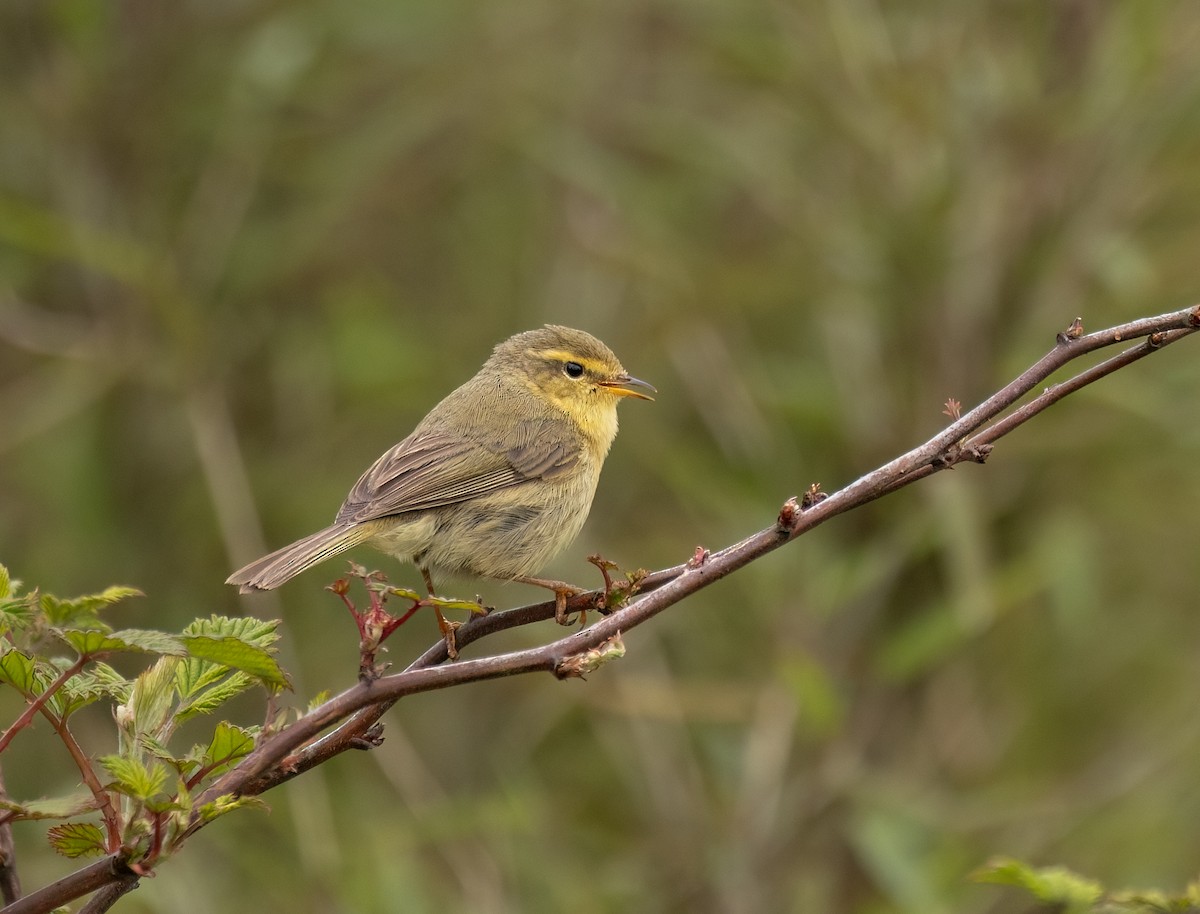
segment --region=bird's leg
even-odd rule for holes
[[[436,603],[430,604],[435,613],[440,631],[446,646],[449,659],[454,660],[458,657],[455,634],[461,623],[447,620]],[[429,569],[421,566],[420,571],[430,597],[437,597]]]
[[[566,609],[566,601],[570,597],[585,593],[585,589],[577,587],[562,581],[525,576],[518,576],[511,579],[516,582],[552,590],[555,595],[555,620],[561,625],[571,624]]]

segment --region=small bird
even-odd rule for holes
[[[409,436],[381,455],[352,488],[331,525],[233,572],[226,582],[244,593],[274,589],[316,564],[363,543],[418,566],[429,594],[435,595],[432,573],[466,574],[543,586],[556,593],[556,619],[566,622],[565,597],[580,591],[566,583],[530,577],[575,539],[588,515],[602,466],[618,430],[617,403],[626,396],[652,401],[655,387],[628,374],[609,347],[586,332],[554,325],[514,335],[498,345],[478,373],[435,406]],[[453,628],[438,612],[439,624],[453,656]]]

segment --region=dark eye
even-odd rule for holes
[[[580,363],[573,361],[567,361],[564,366],[564,371],[567,376],[573,378],[580,378],[584,373],[584,368]]]

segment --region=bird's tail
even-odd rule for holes
[[[255,561],[235,572],[226,580],[227,584],[238,586],[240,593],[275,589],[301,572],[362,542],[370,536],[372,531],[362,525],[347,526],[335,524],[278,550]]]

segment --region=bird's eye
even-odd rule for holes
[[[584,373],[584,368],[580,363],[573,361],[569,361],[564,364],[564,371],[567,376],[573,378],[580,378]]]

